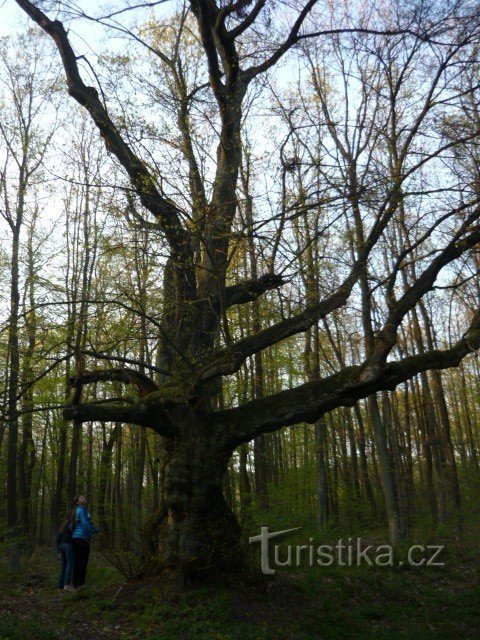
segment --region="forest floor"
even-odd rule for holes
[[[197,587],[174,593],[159,581],[127,582],[94,550],[89,568],[87,586],[71,594],[58,591],[55,586],[58,567],[49,558],[48,549],[39,550],[17,576],[1,573],[0,610],[0,640],[115,640],[141,638],[151,640],[305,640],[377,639],[387,640],[471,640],[479,638],[480,622],[480,548],[478,544],[461,545],[448,542],[446,546],[444,567],[322,567],[282,570],[271,581],[259,576],[255,581],[230,580],[228,584]]]

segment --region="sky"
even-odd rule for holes
[[[22,12],[13,0],[0,0],[0,36],[4,36],[9,35],[15,32],[15,30],[19,28],[22,17]],[[23,23],[26,24],[26,19]]]
[[[105,29],[89,21],[77,20],[74,25],[68,25],[70,38],[79,54],[86,54],[88,50],[95,51],[95,45],[105,37]],[[15,0],[0,0],[0,37],[11,35],[26,29],[32,22],[18,6]],[[78,4],[85,13],[93,16],[100,15],[102,7],[111,7],[113,3],[100,3],[94,0],[82,0]],[[131,14],[127,13],[123,22],[127,25],[129,16],[135,14],[137,20],[149,10],[143,12],[137,10]],[[164,10],[169,11],[176,4],[172,1],[167,0]],[[45,11],[52,20],[56,17],[54,11]],[[157,14],[161,12],[162,4],[154,9]],[[129,3],[123,3],[115,2],[116,7]]]

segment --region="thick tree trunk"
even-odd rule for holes
[[[202,422],[195,410],[187,405],[180,405],[174,408],[175,422],[178,427],[179,438],[165,439],[162,506],[147,522],[144,529],[144,556],[146,573],[155,573],[165,568],[179,571],[182,575],[197,576],[212,572],[234,570],[242,565],[240,526],[227,504],[222,490],[231,450],[223,444],[217,433],[209,433],[208,425]]]

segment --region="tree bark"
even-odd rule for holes
[[[316,519],[319,525],[324,526],[327,524],[329,513],[328,505],[329,505],[328,479],[326,461],[326,426],[323,420],[319,420],[315,424],[316,461],[317,465],[317,515]]]
[[[198,575],[213,571],[232,570],[242,565],[242,557],[239,524],[227,504],[223,492],[223,484],[231,452],[216,429],[213,433],[208,424],[188,405],[178,405],[171,411],[181,437],[165,441],[163,491],[161,508],[145,525],[144,536],[145,571],[149,573],[167,567],[179,571],[183,575]]]
[[[14,573],[19,570],[19,541],[17,501],[17,477],[18,417],[17,396],[19,388],[19,372],[20,364],[18,322],[20,295],[19,290],[19,244],[21,221],[17,216],[17,222],[13,230],[11,261],[10,302],[9,335],[8,346],[9,356],[8,406],[7,471],[7,524],[8,536],[11,541],[9,556],[10,568]],[[19,188],[23,191],[23,185]]]

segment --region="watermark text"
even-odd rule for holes
[[[409,547],[404,558],[400,559],[395,555],[393,547],[389,543],[376,546],[369,544],[365,545],[361,538],[350,538],[338,540],[336,544],[316,544],[313,538],[309,538],[309,544],[291,545],[282,545],[272,542],[278,538],[299,530],[299,527],[278,531],[270,531],[269,527],[262,526],[260,534],[249,538],[249,544],[260,542],[261,569],[266,576],[275,574],[277,568],[286,567],[340,566],[351,567],[361,565],[387,567],[406,565],[414,567],[421,567],[444,566],[445,562],[441,561],[441,555],[444,549],[444,545],[413,545]]]

